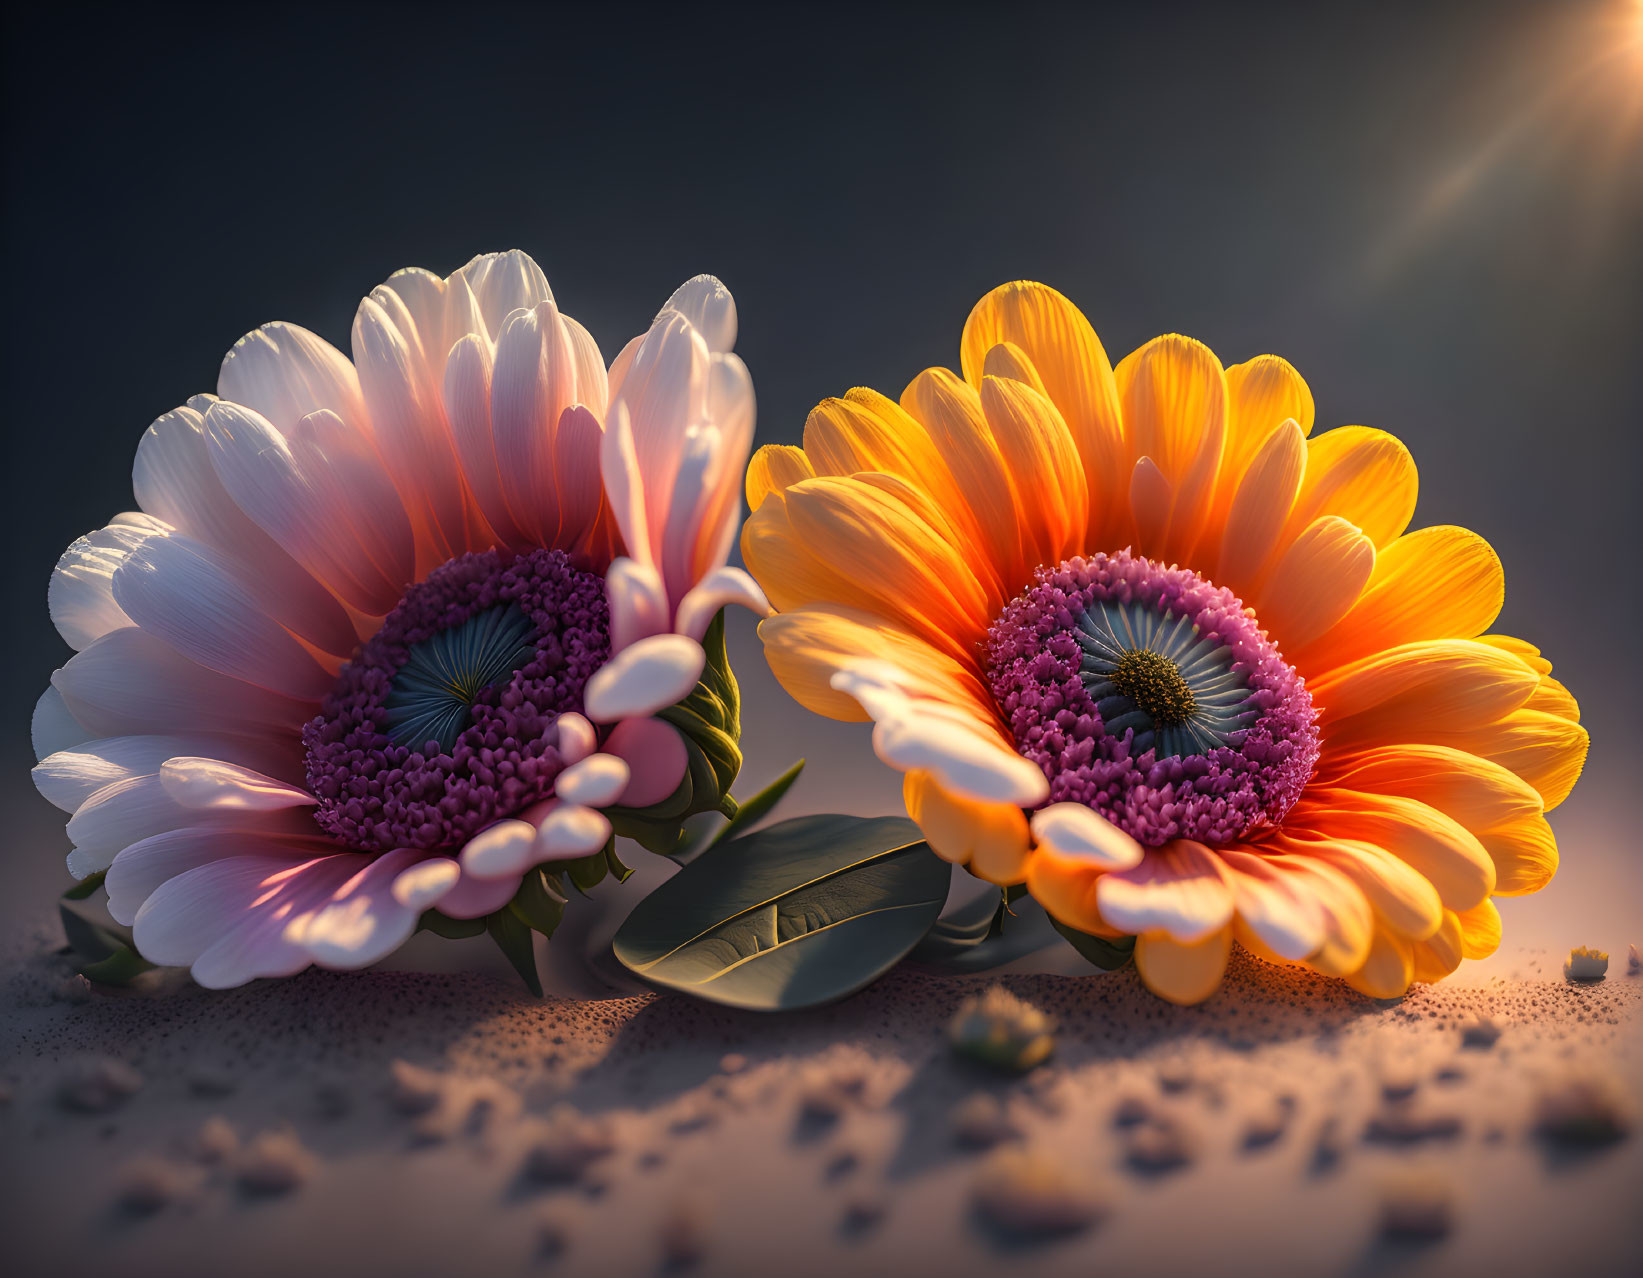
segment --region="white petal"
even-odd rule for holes
[[[675,631],[699,641],[718,612],[727,605],[739,604],[751,610],[760,618],[770,615],[771,609],[765,594],[748,573],[741,569],[727,566],[713,570],[686,594],[680,604],[675,621]]]
[[[611,612],[611,652],[619,653],[637,641],[669,630],[666,592],[659,573],[651,566],[627,557],[619,557],[613,561],[606,575],[606,590]]]
[[[567,712],[556,718],[557,743],[560,754],[567,765],[576,763],[593,752],[597,744],[597,734],[591,722],[583,715],[573,712]]]
[[[265,613],[257,598],[239,581],[222,557],[205,545],[180,535],[149,538],[114,573],[113,592],[117,604],[141,627],[202,666],[293,697],[318,699],[330,689],[334,679],[285,629]]]
[[[94,734],[82,726],[70,712],[60,691],[54,686],[49,686],[37,700],[31,719],[31,740],[37,759],[42,760],[59,752],[71,749],[93,738]]]
[[[683,635],[663,634],[643,639],[616,654],[587,681],[584,702],[588,717],[595,722],[609,722],[630,717],[647,716],[683,699],[693,689],[705,666],[706,656],[699,644]]]
[[[507,316],[520,309],[532,309],[542,301],[552,300],[553,296],[547,280],[538,266],[527,253],[517,250],[476,256],[452,277],[452,285],[459,275],[472,294],[487,325],[489,338],[495,338]]]
[[[734,347],[737,335],[737,314],[734,300],[729,290],[713,275],[703,274],[692,278],[675,291],[663,309],[679,312],[701,333],[709,349],[716,352],[727,352]]]
[[[328,410],[360,430],[369,426],[355,368],[342,353],[310,331],[293,324],[271,323],[243,337],[226,355],[219,375],[218,396],[251,408],[287,435],[302,417],[319,410]]]
[[[59,560],[48,584],[48,611],[64,641],[80,651],[107,632],[133,624],[112,597],[113,572],[124,562],[131,549],[153,534],[128,525],[113,525],[90,533],[71,544]]]
[[[496,823],[472,838],[461,851],[460,858],[462,869],[476,877],[493,878],[517,875],[533,863],[532,849],[537,833],[535,827],[522,820],[508,819]]]
[[[259,812],[314,805],[317,800],[305,790],[281,782],[249,768],[210,758],[182,756],[169,759],[159,768],[160,780],[167,794],[183,807],[196,810]]]
[[[598,419],[603,420],[609,401],[608,377],[601,354],[595,341],[583,326],[567,314],[562,319],[569,333],[575,358],[576,378],[575,400],[589,408]]]
[[[178,755],[194,753],[204,738],[181,735],[134,735],[85,742],[43,758],[32,773],[36,787],[50,802],[71,814],[97,790],[113,782],[139,776],[156,775],[166,760]]]
[[[622,795],[630,779],[630,771],[626,761],[611,754],[595,753],[565,769],[555,780],[554,789],[556,794],[568,803],[598,808],[612,804]]]
[[[129,926],[149,897],[165,882],[200,866],[234,858],[257,857],[268,861],[267,874],[324,856],[335,850],[316,837],[284,836],[205,825],[192,825],[156,834],[127,846],[112,861],[105,881],[109,912],[116,922]]]
[[[1123,870],[1139,864],[1144,855],[1143,849],[1133,838],[1085,805],[1061,801],[1035,813],[1031,820],[1031,830],[1037,843],[1048,845],[1061,855],[1082,859],[1105,870]]]
[[[468,334],[452,347],[444,372],[443,401],[465,477],[484,516],[500,540],[511,545],[523,545],[528,539],[510,512],[505,499],[493,441],[491,413],[492,349],[487,337]]]
[[[630,556],[640,564],[653,567],[658,560],[652,542],[646,507],[646,476],[642,468],[627,406],[619,397],[611,405],[601,442],[600,459],[601,477],[606,495]]]
[[[1097,901],[1102,918],[1115,928],[1138,935],[1163,931],[1178,943],[1191,945],[1224,928],[1234,914],[1234,896],[1214,854],[1199,844],[1183,839],[1150,850],[1140,863],[1130,868],[1099,876],[1096,885]]]
[[[403,871],[394,881],[392,890],[395,898],[401,905],[419,912],[433,907],[456,886],[461,877],[461,869],[457,861],[447,857],[435,857]]]
[[[543,820],[536,838],[532,859],[535,863],[576,859],[592,855],[604,847],[611,835],[610,822],[603,814],[593,809],[572,804],[565,804],[556,808]]]

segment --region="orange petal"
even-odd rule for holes
[[[1305,890],[1298,877],[1285,873],[1265,856],[1240,846],[1216,848],[1233,892],[1240,939],[1247,943],[1246,930],[1258,941],[1263,956],[1289,961],[1301,961],[1323,947],[1327,919],[1312,893]]]
[[[1287,361],[1271,354],[1226,368],[1229,409],[1229,427],[1222,467],[1223,481],[1229,490],[1236,484],[1271,434],[1289,420],[1295,421],[1302,436],[1311,434],[1315,417],[1313,397],[1304,380]]]
[[[1461,925],[1463,958],[1478,959],[1489,957],[1498,949],[1502,936],[1502,923],[1497,907],[1488,899],[1471,909],[1459,912],[1458,917]]]
[[[1539,649],[1526,641],[1510,636],[1497,634],[1479,635],[1478,641],[1501,649],[1519,657],[1540,675],[1549,675],[1553,668],[1552,663],[1543,657]]]
[[[986,353],[982,367],[983,377],[1000,377],[1024,383],[1048,398],[1048,393],[1035,367],[1024,350],[1013,343],[1005,341],[990,348]]]
[[[1427,737],[1399,735],[1416,724],[1422,734],[1491,722],[1519,708],[1535,690],[1536,678],[1521,662],[1494,648],[1467,640],[1441,640],[1404,645],[1377,653],[1308,682],[1328,739],[1336,749],[1349,739],[1354,745],[1388,743]]]
[[[1444,906],[1430,881],[1404,861],[1379,846],[1353,839],[1298,838],[1285,836],[1274,845],[1299,858],[1312,858],[1328,864],[1349,879],[1359,890],[1384,923],[1411,940],[1419,940],[1431,935],[1440,925]]]
[[[961,552],[935,531],[907,501],[862,478],[828,476],[804,481],[766,499],[744,528],[743,547],[749,565],[777,608],[784,611],[815,601],[866,607],[971,663],[991,621],[990,598]]]
[[[1279,549],[1280,538],[1304,476],[1307,456],[1304,435],[1298,426],[1287,422],[1269,435],[1242,478],[1231,501],[1221,539],[1219,565],[1214,579],[1245,599],[1252,597]]]
[[[1377,928],[1363,963],[1356,971],[1346,974],[1345,978],[1352,987],[1372,998],[1385,999],[1399,997],[1406,993],[1414,977],[1414,957],[1411,943],[1383,928]]]
[[[771,616],[760,623],[758,630],[770,668],[787,691],[806,708],[832,718],[858,722],[868,717],[856,699],[831,687],[832,676],[848,665],[867,657],[889,661],[905,673],[904,681],[924,695],[967,710],[981,723],[996,722],[990,695],[973,672],[914,634],[875,614],[831,605],[811,605]]]
[[[1525,708],[1550,714],[1573,723],[1580,723],[1581,711],[1577,701],[1563,684],[1549,676],[1543,676],[1535,692],[1525,704]]]
[[[1142,980],[1152,992],[1173,1003],[1189,1005],[1204,1001],[1218,988],[1223,978],[1232,940],[1232,926],[1228,924],[1195,944],[1183,944],[1162,933],[1142,936],[1137,939],[1134,955],[1135,963]]]
[[[968,867],[975,876],[1003,886],[1023,881],[1029,846],[1028,822],[1021,808],[1010,804],[980,802],[946,792],[927,771],[912,771],[904,777],[904,798],[909,815],[919,826],[932,850],[945,860]]]
[[[1056,564],[1082,548],[1088,514],[1088,495],[1083,468],[1065,424],[1052,402],[1022,382],[987,376],[982,381],[981,402],[995,444],[1009,474],[1023,556],[1014,580],[1006,580],[1006,593],[1010,595],[1029,584],[1032,572],[1040,566]]]
[[[1343,789],[1403,796],[1420,801],[1450,816],[1469,829],[1478,830],[1522,818],[1538,817],[1542,807],[1539,795],[1527,782],[1498,764],[1452,747],[1422,744],[1378,747],[1328,762],[1314,783]]]
[[[1417,721],[1406,724],[1403,739],[1447,745],[1497,763],[1519,776],[1540,794],[1545,811],[1551,811],[1567,797],[1583,768],[1589,744],[1587,731],[1569,719],[1524,706],[1498,719],[1456,725],[1434,731]]]
[[[1554,833],[1543,815],[1536,813],[1481,831],[1478,838],[1495,863],[1497,878],[1494,894],[1500,896],[1525,895],[1539,890],[1552,880],[1559,865],[1559,853]]]
[[[1414,512],[1418,483],[1415,465],[1403,443],[1385,432],[1361,426],[1338,427],[1308,440],[1306,472],[1287,526],[1291,538],[1321,516],[1335,513],[1355,524],[1380,548],[1386,546],[1406,528]]]
[[[1412,946],[1412,977],[1414,981],[1429,983],[1441,980],[1457,969],[1464,954],[1463,929],[1458,915],[1452,911],[1446,911],[1440,929],[1431,937]]]
[[[1255,609],[1262,625],[1285,651],[1301,648],[1331,627],[1353,607],[1371,576],[1376,559],[1373,543],[1352,524],[1336,515],[1317,519],[1292,542],[1255,598],[1248,601]]]
[[[1062,295],[1045,285],[1020,280],[992,290],[977,304],[966,323],[961,344],[961,366],[968,381],[979,388],[990,352],[1001,343],[1009,343],[1023,351],[1071,432],[1092,492],[1091,526],[1087,540],[1093,549],[1107,545],[1101,522],[1113,514],[1122,491],[1118,481],[1128,463],[1118,394],[1108,357],[1085,316]]]
[[[1460,527],[1445,526],[1422,529],[1395,539],[1378,555],[1367,588],[1349,613],[1306,649],[1285,649],[1291,660],[1306,669],[1327,669],[1357,660],[1379,650],[1421,640],[1475,637],[1494,621],[1504,598],[1504,579],[1499,559],[1486,540]]]
[[[1150,457],[1143,456],[1136,463],[1132,472],[1128,496],[1134,531],[1133,536],[1135,550],[1144,555],[1159,557],[1163,556],[1174,502],[1174,491],[1169,481]]]
[[[1174,562],[1188,561],[1212,512],[1212,499],[1221,462],[1227,424],[1227,386],[1221,364],[1208,347],[1190,338],[1172,333],[1149,342],[1127,357],[1115,371],[1131,455],[1150,457],[1174,490],[1169,526],[1162,544],[1146,553]]]
[[[1395,796],[1312,788],[1303,797],[1286,819],[1286,830],[1321,835],[1328,839],[1354,840],[1381,847],[1405,861],[1431,882],[1447,909],[1462,909],[1473,906],[1494,891],[1496,874],[1493,860],[1474,834],[1444,814],[1420,802]]]
[[[757,510],[769,493],[782,491],[794,483],[813,477],[814,471],[803,449],[789,445],[767,445],[760,448],[750,460],[745,482],[747,500],[750,512]]]

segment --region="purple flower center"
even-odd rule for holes
[[[455,848],[489,824],[548,796],[563,765],[552,729],[559,714],[582,709],[584,684],[609,657],[609,612],[601,578],[576,568],[563,551],[540,549],[519,556],[496,550],[454,558],[414,585],[341,673],[320,714],[303,728],[308,785],[318,799],[314,817],[323,830],[351,847],[370,850]]]
[[[1302,680],[1234,595],[1186,569],[1158,565],[1126,551],[1073,559],[1038,571],[1033,584],[1005,608],[989,630],[987,645],[989,685],[1020,753],[1040,766],[1051,784],[1048,802],[1074,801],[1091,807],[1147,846],[1182,838],[1223,845],[1280,824],[1310,778],[1319,753],[1315,710]]]

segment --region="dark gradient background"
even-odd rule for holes
[[[61,548],[130,503],[129,462],[145,424],[192,393],[213,388],[220,355],[245,331],[276,317],[305,324],[345,348],[356,300],[397,267],[451,271],[477,251],[521,246],[542,262],[560,302],[613,354],[686,276],[712,270],[736,292],[764,442],[796,442],[810,406],[857,383],[895,393],[924,365],[955,362],[961,322],[983,291],[1013,277],[1050,281],[1086,310],[1113,358],[1172,328],[1206,340],[1228,364],[1270,350],[1290,358],[1314,388],[1320,426],[1365,422],[1400,434],[1422,467],[1418,524],[1461,522],[1493,541],[1509,568],[1503,628],[1543,646],[1584,705],[1595,744],[1586,779],[1557,818],[1566,869],[1538,903],[1507,903],[1508,938],[1556,945],[1632,939],[1643,902],[1635,819],[1640,732],[1639,429],[1643,422],[1643,151],[1619,122],[1643,81],[1643,59],[1579,71],[1613,3],[1477,3],[775,8],[591,6],[165,10],[58,7],[11,20],[4,44],[6,325],[4,702],[0,784],[8,803],[5,915],[40,917],[63,874],[61,819],[29,786],[28,713],[65,650],[45,615],[45,582]],[[818,759],[797,798],[807,805],[890,809],[900,786],[867,755],[863,730],[812,720],[775,689],[740,621],[735,646],[749,694],[749,783],[763,781],[800,751]]]

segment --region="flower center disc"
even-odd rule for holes
[[[314,819],[324,831],[348,846],[368,850],[455,848],[499,817],[509,816],[550,794],[563,763],[553,726],[560,714],[582,710],[584,684],[609,657],[609,612],[601,578],[576,568],[562,551],[541,549],[522,555],[492,551],[461,556],[441,566],[413,586],[343,670],[317,717],[303,727],[308,785],[317,798]]]
[[[1050,783],[1049,802],[1084,802],[1148,846],[1183,837],[1217,845],[1252,836],[1280,822],[1310,778],[1319,750],[1311,694],[1235,596],[1185,569],[1167,567],[1126,552],[1075,559],[1039,571],[1033,584],[1005,608],[988,632],[988,681],[1020,753],[1040,765]]]

